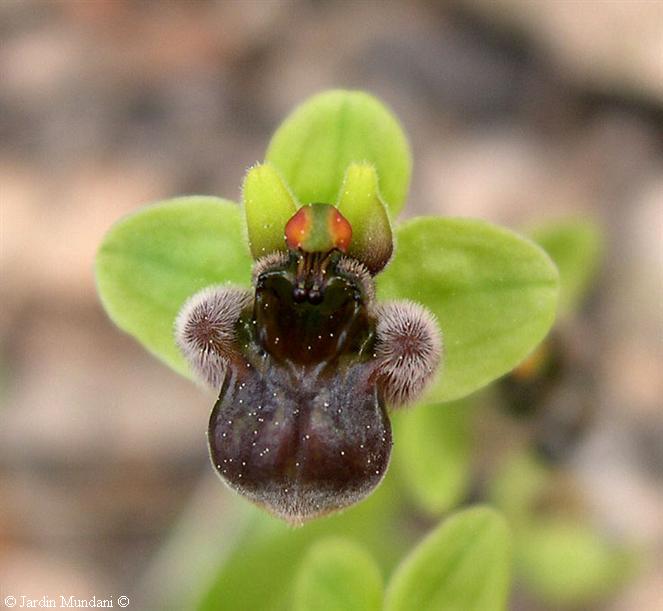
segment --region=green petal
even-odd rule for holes
[[[509,532],[505,520],[494,510],[484,507],[478,507],[458,513],[444,522],[415,548],[396,571],[387,589],[385,611],[499,611],[505,609],[510,579],[511,548]]]
[[[205,286],[226,282],[249,285],[251,262],[244,240],[243,225],[239,207],[228,201],[211,197],[193,196],[164,201],[142,209],[118,222],[105,236],[96,258],[96,282],[103,306],[116,325],[133,336],[151,352],[178,372],[189,376],[188,369],[174,343],[173,334],[174,320],[183,302],[194,293]]]
[[[471,452],[470,419],[472,405],[467,401],[458,401],[454,403],[422,405],[412,409],[395,412],[392,417],[395,437],[393,463],[410,494],[424,511],[433,515],[438,515],[452,508],[461,500],[469,485]]]
[[[560,278],[559,316],[564,316],[580,307],[594,277],[598,267],[602,251],[602,237],[600,228],[589,220],[566,219],[540,226],[531,232],[533,239],[544,248],[558,267]]]
[[[301,203],[333,203],[337,201],[345,171],[350,163],[366,161],[374,165],[379,175],[381,193],[394,219],[402,208],[408,190],[411,171],[411,156],[406,138],[397,120],[383,104],[369,94],[358,91],[333,90],[316,95],[294,110],[276,131],[267,149],[266,159],[277,167]]]
[[[243,186],[243,200],[251,252],[255,259],[278,250],[287,251],[284,236],[285,224],[297,212],[297,204],[290,192],[277,171],[271,164],[263,164],[252,167],[246,175]]]
[[[332,538],[322,540],[315,544],[306,556],[295,580],[294,611],[379,611],[382,605],[383,589],[380,571],[370,554],[362,547],[348,540]]]
[[[532,242],[509,231],[478,220],[423,217],[404,223],[397,231],[397,252],[391,263],[378,278],[378,294],[381,299],[409,298],[425,305],[437,316],[443,336],[444,352],[441,372],[422,402],[442,402],[460,398],[480,388],[512,369],[543,339],[554,321],[558,289],[558,276],[556,268],[544,251]]]
[[[348,219],[352,227],[352,239],[348,253],[360,261],[374,274],[382,270],[390,259],[393,251],[393,240],[389,216],[378,191],[378,176],[373,165],[366,163],[349,165],[336,208]]]

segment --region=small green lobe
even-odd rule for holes
[[[370,163],[355,163],[348,167],[338,201],[337,207],[348,219],[352,226],[353,236],[349,254],[360,261],[374,274],[382,270],[390,260],[393,250],[393,237],[388,213],[379,193],[377,172]]]
[[[284,230],[287,222],[297,210],[297,203],[276,169],[271,164],[261,164],[251,168],[246,175],[243,186],[243,201],[251,253],[255,259],[278,250],[283,251],[287,250],[284,239]]]

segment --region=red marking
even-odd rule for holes
[[[285,227],[285,238],[288,247],[293,250],[299,249],[306,252],[326,252],[337,249],[343,252],[347,252],[352,236],[352,229],[350,224],[335,207],[328,204],[310,204],[302,207],[290,218]]]
[[[312,212],[310,208],[306,207],[302,207],[290,218],[285,227],[285,234],[287,246],[291,249],[295,250],[299,248],[306,239],[311,229],[312,223]]]
[[[349,222],[336,208],[332,208],[329,218],[328,224],[330,233],[331,233],[335,247],[342,252],[346,253],[350,244],[352,236],[352,228]]]

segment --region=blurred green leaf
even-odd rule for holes
[[[490,495],[497,506],[505,513],[514,531],[514,546],[517,572],[533,593],[553,605],[582,605],[593,602],[615,589],[628,576],[634,557],[625,548],[610,544],[606,538],[576,517],[546,514],[541,515],[542,502],[555,490],[558,483],[552,478],[554,471],[527,453],[517,453],[507,460],[491,483]]]
[[[370,554],[359,545],[345,539],[331,538],[316,542],[305,557],[295,581],[294,611],[379,611],[382,605],[383,587],[380,571]]]
[[[360,261],[374,274],[382,270],[388,262],[393,252],[393,237],[388,213],[380,196],[378,188],[378,177],[374,167],[367,163],[356,163],[350,165],[346,173],[337,205],[340,212],[345,216],[352,226],[352,239],[348,253]]]
[[[526,452],[518,452],[508,457],[496,472],[490,483],[489,495],[491,500],[506,516],[514,527],[518,527],[531,519],[532,509],[546,489],[550,479],[550,468],[543,464],[531,454]]]
[[[226,282],[249,285],[251,261],[246,247],[240,210],[231,202],[213,197],[191,196],[166,201],[149,206],[121,220],[107,233],[97,254],[95,270],[98,290],[104,307],[115,324],[136,338],[151,352],[178,372],[189,376],[188,367],[176,347],[173,337],[173,322],[183,302],[199,289],[214,284]]]
[[[534,243],[512,232],[479,220],[421,217],[402,224],[397,231],[397,251],[390,264],[377,280],[379,297],[383,299],[410,298],[430,308],[437,317],[443,334],[444,354],[440,375],[422,402],[442,402],[460,398],[482,387],[510,370],[526,357],[546,335],[554,320],[558,290],[558,276],[556,268],[546,253]]]
[[[597,270],[602,250],[602,237],[600,229],[597,225],[587,220],[568,219],[560,221],[552,222],[541,226],[531,232],[533,239],[543,247],[558,267],[560,278],[560,295],[558,311],[560,316],[566,315],[579,307],[589,288]]]
[[[287,251],[284,235],[284,229],[288,220],[297,212],[297,203],[274,167],[269,164],[263,164],[252,167],[246,175],[243,186],[243,200],[250,247],[255,259],[278,250]]]
[[[310,545],[321,538],[338,537],[349,539],[365,547],[372,555],[385,573],[392,569],[409,543],[407,536],[385,536],[398,528],[398,516],[401,509],[399,494],[394,487],[395,482],[392,474],[388,473],[384,481],[370,497],[361,503],[333,516],[318,519],[294,529],[280,520],[268,516],[262,511],[245,503],[246,510],[256,517],[232,553],[220,565],[213,581],[195,609],[201,611],[289,611],[296,571]]]
[[[381,193],[393,217],[402,209],[408,189],[411,171],[411,156],[406,138],[396,118],[375,97],[360,91],[333,90],[316,95],[295,109],[276,131],[268,147],[266,159],[277,167],[301,203],[333,203],[337,201],[345,171],[351,163],[365,161],[374,165],[378,173]]]
[[[510,535],[505,521],[499,513],[487,507],[477,507],[456,514],[445,521],[416,547],[397,569],[387,588],[385,610],[390,611],[497,611],[505,609],[509,590],[511,555]]]
[[[454,507],[462,498],[468,486],[470,474],[471,444],[470,429],[471,402],[461,400],[454,403],[421,405],[409,410],[394,413],[392,419],[395,440],[393,462],[410,494],[427,513],[438,515]]]
[[[588,526],[568,518],[550,517],[537,520],[517,534],[515,549],[516,569],[531,590],[547,602],[556,606],[568,604],[585,605],[612,593],[630,574],[634,559],[632,554],[611,544],[601,535]]]

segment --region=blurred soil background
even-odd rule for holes
[[[323,88],[340,87],[369,89],[394,109],[409,135],[414,155],[414,173],[407,213],[476,216],[518,228],[569,214],[590,216],[605,229],[607,253],[584,322],[596,345],[592,365],[597,381],[598,412],[570,467],[582,484],[596,522],[663,555],[663,2],[556,2],[469,0],[463,2],[267,1],[0,0],[0,593],[139,596],[171,528],[208,481],[213,482],[200,512],[222,510],[227,497],[208,465],[205,431],[213,398],[163,367],[107,320],[96,297],[92,271],[94,252],[111,223],[145,203],[182,194],[214,194],[237,200],[245,167],[261,159],[271,131],[295,104]],[[662,609],[663,563],[652,562],[599,609],[618,611]]]

